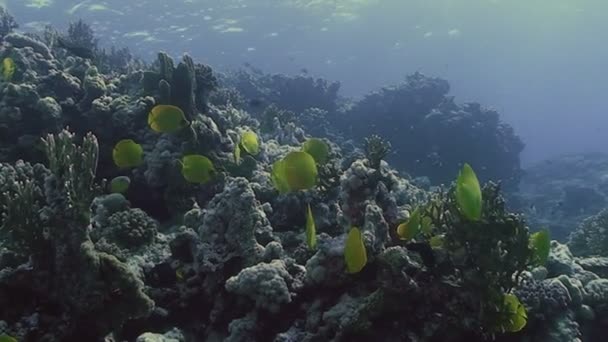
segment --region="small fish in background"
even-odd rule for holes
[[[300,71],[301,74],[304,75],[308,75],[308,71],[307,68],[301,68]]]
[[[432,152],[426,156],[432,166],[441,167],[443,166],[442,159],[439,153],[437,152]]]
[[[553,215],[555,215],[561,212],[563,213],[562,208],[563,203],[564,202],[560,201],[555,204],[556,205],[552,208],[551,213]]]
[[[89,59],[95,59],[95,52],[91,49],[70,41],[62,37],[58,36],[56,41],[58,47],[62,48],[75,55],[82,58]]]

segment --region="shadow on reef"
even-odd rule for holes
[[[475,157],[468,151],[453,160],[442,154],[447,141],[438,141],[440,161],[450,164],[432,177],[449,185],[422,189],[417,181],[392,169],[385,160],[401,142],[387,141],[382,129],[365,140],[363,151],[333,132],[313,140],[297,106],[290,111],[275,104],[249,114],[239,92],[218,86],[212,69],[185,56],[178,63],[162,52],[155,64],[106,69],[77,49],[54,46],[47,37],[4,31],[0,24],[2,69],[0,80],[0,127],[9,133],[0,144],[0,333],[25,341],[155,341],[342,341],[365,340],[398,341],[596,341],[608,318],[608,256],[573,255],[567,246],[551,240],[545,232],[531,234],[522,216],[507,211],[498,186],[488,181],[482,188],[472,168],[458,163],[503,149],[504,173],[473,164],[484,178],[507,178],[517,173],[520,143],[499,121],[496,114],[474,105],[457,106],[445,98],[445,86],[430,85],[432,97],[424,116],[415,116],[422,136],[455,130],[464,147],[471,142],[462,137],[481,127],[489,128],[487,150]],[[388,110],[374,109],[380,116],[417,105],[418,86],[438,81],[414,75],[401,90],[382,92],[403,104]],[[340,120],[340,115],[356,117],[367,104],[384,102],[368,99],[338,113],[328,104],[309,97],[301,107],[317,102],[326,108],[305,110],[321,120]],[[605,236],[602,214],[584,225],[573,251],[598,250],[588,242]],[[305,94],[321,94],[335,103],[334,87],[307,81],[281,81],[284,87],[314,87]],[[69,32],[82,32],[84,39],[70,38],[72,43],[92,40],[88,26],[76,23]],[[19,147],[38,152],[35,159],[23,161]],[[417,170],[428,170],[429,158]],[[353,133],[363,134],[362,127],[353,127]]]

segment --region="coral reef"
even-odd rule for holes
[[[0,6],[0,39],[3,39],[6,35],[10,33],[14,30],[18,28],[18,24],[15,20],[14,18],[4,7]]]
[[[430,187],[428,180],[411,178],[391,167],[390,145],[410,156],[401,167],[435,182],[452,182],[462,161],[479,165],[481,178],[517,179],[520,143],[509,127],[499,122],[497,114],[472,104],[457,107],[447,95],[447,82],[414,74],[404,85],[369,96],[340,114],[354,123],[354,135],[368,134],[372,110],[382,123],[363,151],[323,130],[308,129],[316,120],[337,121],[337,85],[304,77],[236,76],[230,81],[239,92],[220,87],[212,69],[185,55],[177,65],[166,53],[159,53],[156,64],[124,68],[53,46],[45,37],[8,33],[0,43],[0,57],[13,59],[17,69],[12,80],[0,79],[0,265],[0,332],[27,341],[117,340],[122,341],[432,341],[497,340],[598,341],[608,321],[608,262],[602,257],[574,257],[567,246],[553,241],[546,265],[539,265],[524,217],[508,211],[498,186],[489,182],[479,189],[479,217],[464,215],[458,186]],[[283,171],[288,181],[308,190],[279,192],[273,178],[273,164],[294,152],[307,156],[301,145],[312,135],[326,135],[327,153],[322,162],[308,155],[312,169],[317,168],[312,186],[303,186],[289,169]],[[187,123],[170,133],[152,129],[148,114],[158,104],[175,106]],[[140,148],[133,164],[120,168],[113,158],[117,143],[125,138]],[[100,54],[89,27],[81,22],[67,32]],[[507,298],[524,304],[528,320],[517,326]],[[129,188],[113,194],[105,180],[119,176],[129,179]],[[597,239],[601,228],[585,229],[585,256],[597,253],[586,239]],[[185,164],[186,156],[204,157],[207,167],[202,170]],[[396,124],[414,128],[406,134],[384,130]],[[429,152],[435,151],[444,168],[433,168]],[[245,131],[256,137],[253,149],[242,139]],[[404,238],[397,227],[410,225],[414,233]],[[361,267],[352,272],[350,255],[355,255]],[[246,102],[260,98],[268,107]],[[311,225],[316,244],[308,243]],[[576,196],[588,193],[569,191]]]
[[[93,135],[84,136],[81,146],[73,143],[74,136],[65,130],[56,136],[50,134],[43,142],[49,162],[49,171],[41,165],[16,164],[18,169],[7,166],[2,167],[4,183],[8,188],[3,195],[4,199],[0,214],[2,231],[8,233],[9,246],[14,253],[26,253],[32,258],[27,264],[4,267],[0,276],[2,305],[11,310],[4,310],[1,319],[9,323],[17,321],[24,315],[40,314],[38,326],[28,331],[12,332],[25,340],[36,340],[86,338],[96,338],[121,327],[125,320],[148,316],[154,304],[143,291],[143,282],[114,256],[96,251],[89,237],[89,207],[94,196],[99,190],[94,181],[98,155],[97,141]],[[53,310],[60,310],[62,315],[52,315]],[[34,303],[45,303],[40,308]],[[44,178],[40,185],[40,178],[43,174]]]
[[[525,336],[529,340],[554,341],[597,341],[601,340],[599,332],[606,328],[602,320],[606,318],[605,301],[605,279],[589,271],[587,265],[572,256],[567,246],[553,240],[550,256],[546,267],[539,267],[523,274],[521,283],[515,291],[525,305],[528,311],[528,323],[534,325]]]
[[[590,217],[584,220],[571,234],[568,241],[568,245],[574,254],[578,256],[589,256],[594,255],[608,257],[608,209],[604,209],[596,215]]]
[[[582,221],[600,211],[608,206],[608,178],[605,173],[608,168],[608,156],[597,153],[591,154],[567,155],[540,162],[527,168],[522,177],[518,193],[509,193],[509,203],[513,209],[525,214],[529,222],[535,226],[544,226],[551,230],[552,237],[565,243],[569,236]]]
[[[565,242],[572,231],[585,219],[597,213],[608,206],[608,178],[606,174],[608,167],[608,158],[605,154],[570,155],[563,156],[540,162],[527,168],[523,176],[517,193],[510,194],[509,198],[512,207],[525,214],[531,224],[538,226],[544,226],[551,230],[553,238]]]
[[[338,92],[341,85],[337,82],[329,82],[325,80],[302,75],[291,77],[280,74],[268,75],[252,67],[225,75],[222,79],[222,84],[235,88],[246,98],[252,100],[248,105],[250,110],[257,111],[259,106],[274,104],[283,109],[299,113],[303,112],[311,108],[317,108],[332,113],[336,112],[337,106]]]
[[[70,23],[67,30],[67,38],[70,42],[78,45],[88,49],[96,50],[98,46],[98,40],[95,36],[93,29],[85,22],[81,18],[78,21]]]
[[[378,134],[391,143],[398,153],[387,160],[396,167],[416,176],[427,176],[435,184],[450,182],[462,164],[467,162],[477,169],[482,180],[502,181],[505,186],[516,186],[521,174],[519,154],[525,146],[509,125],[500,121],[497,111],[483,108],[477,103],[457,105],[452,97],[447,96],[449,89],[448,81],[428,77],[418,73],[406,77],[406,81],[396,86],[383,88],[366,96],[346,109],[336,117],[335,124],[361,139],[371,134]]]

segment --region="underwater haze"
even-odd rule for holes
[[[298,74],[303,67],[313,75],[341,82],[342,95],[359,96],[380,86],[398,83],[408,74],[416,71],[446,79],[452,84],[451,93],[461,101],[475,101],[497,108],[506,122],[513,125],[526,144],[521,160],[526,164],[565,153],[582,152],[605,152],[608,139],[602,128],[607,126],[608,103],[604,100],[607,89],[605,73],[608,50],[603,42],[608,25],[604,15],[608,5],[602,0],[322,0],[245,0],[129,1],[5,0],[6,5],[27,30],[49,23],[65,28],[69,22],[82,18],[90,23],[103,43],[127,46],[139,56],[151,59],[159,49],[178,55],[187,52],[219,69],[240,67],[245,61],[269,73]]]
[[[608,3],[588,0],[85,0],[0,0],[0,342],[378,342],[605,342],[608,329],[608,179],[606,75]]]

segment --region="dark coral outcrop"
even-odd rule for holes
[[[339,116],[337,124],[346,132],[351,132],[357,139],[362,139],[370,134],[377,134],[390,142],[395,152],[387,159],[396,167],[416,176],[428,176],[434,184],[450,182],[463,163],[467,162],[477,169],[481,180],[501,181],[508,186],[516,186],[521,176],[519,155],[524,145],[511,126],[501,121],[496,111],[484,108],[476,103],[456,104],[453,97],[448,96],[449,86],[447,81],[436,78],[431,78],[417,73],[407,77],[406,81],[395,86],[383,88],[368,95],[356,102]]]

